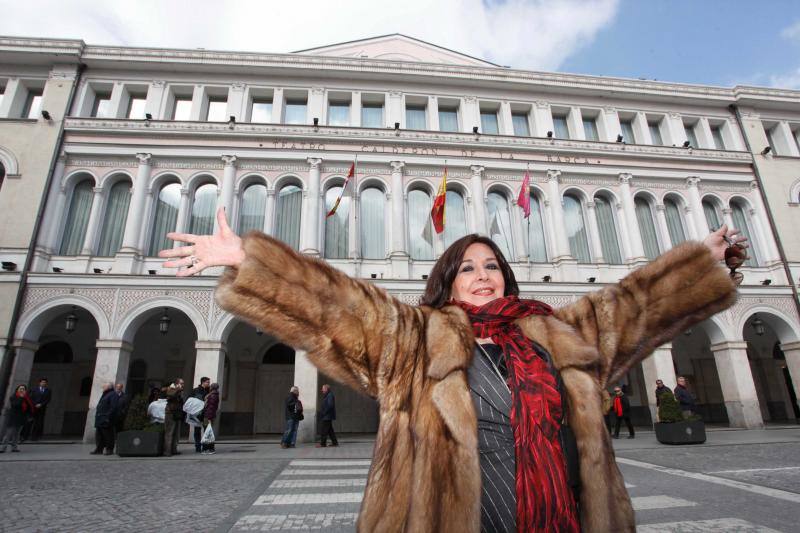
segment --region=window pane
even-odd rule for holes
[[[350,122],[350,107],[349,103],[330,103],[329,107],[328,122],[329,125],[342,126],[348,126]]]
[[[212,122],[224,122],[228,121],[229,116],[226,116],[227,110],[227,101],[223,100],[210,100],[208,103],[207,121]]]
[[[705,199],[702,203],[703,208],[705,217],[710,230],[715,231],[721,227],[721,219],[718,212],[716,207],[710,202]]]
[[[504,195],[494,192],[490,192],[487,196],[487,204],[490,223],[489,232],[491,239],[497,244],[507,261],[513,261],[513,242],[511,228],[511,218],[507,199]]]
[[[295,249],[299,251],[300,226],[302,203],[302,191],[298,186],[292,185],[287,185],[280,190],[276,202],[276,214],[275,237]]]
[[[89,180],[84,180],[75,186],[73,191],[67,218],[60,248],[60,255],[78,255],[81,251],[85,237],[91,208],[93,201],[93,183]]]
[[[109,257],[115,255],[119,249],[121,245],[127,218],[130,196],[131,184],[127,181],[122,181],[115,184],[111,189],[109,193],[98,252],[99,256]]]
[[[527,114],[512,114],[512,120],[514,135],[519,136],[530,136],[530,133]]]
[[[173,120],[180,121],[185,121],[190,119],[191,113],[191,106],[192,104],[191,99],[176,99],[173,117]]]
[[[138,120],[145,119],[146,99],[137,97],[131,97],[129,104],[127,116],[128,118]]]
[[[714,143],[716,149],[720,150],[724,150],[725,146],[720,126],[711,127],[712,136]]]
[[[360,196],[360,204],[361,218],[360,222],[361,236],[362,257],[366,259],[384,259],[386,255],[384,240],[384,218],[386,210],[384,192],[377,188],[368,188],[363,190]]]
[[[380,128],[384,126],[383,121],[383,104],[365,104],[362,106],[361,117],[361,123],[362,127],[376,128]]]
[[[499,133],[497,115],[493,110],[489,112],[481,112],[481,133],[486,134],[495,134],[495,135]]]
[[[570,194],[564,196],[564,216],[566,229],[571,255],[580,263],[587,263],[591,262],[585,224],[582,207],[579,200]]]
[[[683,226],[682,219],[678,205],[674,200],[670,199],[664,200],[666,220],[671,242],[674,247],[686,240],[685,232]]]
[[[180,201],[180,194],[181,186],[176,182],[163,186],[159,193],[156,205],[154,223],[148,253],[148,257],[153,257],[157,255],[160,250],[171,248],[173,244],[172,240],[166,238],[166,234],[175,230]]]
[[[620,124],[624,142],[631,144],[635,144],[635,138],[633,129],[632,125],[632,121],[621,121]]]
[[[652,143],[654,145],[663,145],[663,141],[661,135],[660,128],[658,123],[648,123],[648,127],[650,132]]]
[[[617,233],[616,226],[611,203],[605,198],[598,196],[595,199],[595,212],[597,220],[601,247],[605,261],[610,264],[622,264],[622,260]]]
[[[449,190],[446,192],[445,205],[445,209],[446,221],[444,229],[444,244],[446,248],[458,239],[466,235],[467,231],[464,200],[461,194],[456,191]]]
[[[585,119],[584,117],[583,122],[585,137],[586,140],[595,141],[599,140],[596,124],[596,120],[593,118]]]
[[[285,112],[286,110],[285,123],[288,124],[306,124],[307,120],[306,102],[287,102]]]
[[[530,206],[531,210],[530,215],[527,220],[528,230],[528,237],[527,242],[530,261],[540,263],[544,263],[548,261],[546,247],[546,243],[543,222],[543,216],[541,202],[536,194],[530,193]]]
[[[685,134],[687,139],[690,143],[691,147],[699,148],[699,146],[695,133],[693,125],[684,125]]]
[[[217,186],[213,184],[206,184],[199,187],[195,192],[191,215],[189,233],[197,235],[212,235],[214,227],[214,217],[217,199]]]
[[[569,139],[569,133],[567,124],[567,120],[566,116],[553,116],[554,137],[562,139]]]
[[[649,259],[655,259],[659,254],[659,249],[652,211],[648,202],[641,198],[635,198],[635,206],[636,216],[640,231],[645,255]]]
[[[271,122],[272,116],[272,101],[253,101],[250,122],[255,123],[267,123]]]
[[[41,94],[31,93],[28,98],[28,101],[26,107],[26,112],[24,116],[28,118],[37,119],[39,115],[41,107],[42,98]]]
[[[457,111],[453,109],[439,109],[439,127],[440,131],[449,132],[459,132]]]
[[[742,205],[737,202],[732,204],[732,217],[735,228],[741,231],[741,235],[747,238],[750,245],[748,249],[748,258],[744,265],[756,267],[758,263],[756,256],[756,244],[753,238],[754,235],[750,223],[750,219]]]
[[[111,100],[110,94],[97,94],[94,103],[91,116],[99,118],[109,118],[110,114],[111,106],[110,108]]]
[[[252,230],[263,231],[266,203],[267,192],[266,187],[262,184],[257,183],[248,186],[242,195],[238,229],[238,234],[242,235]]]
[[[434,232],[432,221],[430,222],[430,213],[432,205],[430,196],[424,191],[416,189],[408,192],[408,209],[409,253],[412,259],[423,260],[433,260],[433,238]]]
[[[348,232],[349,225],[350,199],[350,195],[345,195],[342,199],[339,206],[334,214],[325,219],[324,253],[324,257],[334,259],[348,258]],[[328,189],[325,196],[325,209],[326,213],[331,210],[342,191],[342,186],[336,186]]]
[[[406,129],[417,130],[424,130],[427,128],[426,121],[426,111],[425,107],[406,106]]]

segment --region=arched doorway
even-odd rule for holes
[[[711,336],[721,336],[721,332],[713,322],[706,321],[692,328],[687,330],[673,340],[672,345],[673,360],[675,367],[676,376],[682,376],[686,378],[690,392],[696,397],[696,407],[698,413],[706,423],[728,424],[728,417],[714,354],[711,350]]]
[[[295,352],[292,348],[274,340],[263,352],[258,369],[257,380],[257,392],[255,396],[254,417],[254,433],[282,433],[285,427],[285,414],[284,410],[285,400],[290,389],[294,383],[295,365]]]

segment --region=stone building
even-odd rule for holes
[[[203,375],[222,384],[221,434],[275,433],[282,428],[282,401],[292,383],[299,385],[306,410],[303,438],[311,438],[319,385],[328,380],[299,352],[221,311],[212,300],[217,273],[177,280],[155,256],[171,230],[210,234],[217,206],[224,206],[235,231],[263,230],[351,275],[378,285],[409,305],[417,302],[434,261],[452,241],[469,232],[489,233],[510,260],[523,294],[559,307],[611,282],[686,239],[699,239],[724,222],[741,227],[754,243],[738,304],[663,346],[624,380],[640,423],[650,423],[656,377],[674,387],[676,374],[688,376],[705,420],[744,427],[798,418],[796,396],[800,380],[800,325],[796,306],[798,242],[792,245],[794,276],[788,276],[754,169],[769,186],[772,173],[798,178],[798,150],[781,155],[783,167],[752,166],[763,157],[751,151],[731,105],[769,111],[770,120],[797,134],[799,92],[746,87],[728,88],[514,70],[397,34],[286,54],[271,54],[95,46],[69,40],[75,56],[52,55],[62,41],[0,38],[0,159],[9,175],[0,190],[4,221],[0,245],[1,260],[30,265],[15,327],[2,358],[11,384],[49,377],[55,394],[45,431],[52,434],[91,434],[92,413],[104,381],[125,382],[132,393],[181,377],[195,385]],[[39,157],[18,144],[18,128],[45,128],[47,123],[22,121],[7,101],[20,102],[19,89],[64,67],[83,68],[63,121],[63,142],[37,147],[55,162],[48,177]],[[377,428],[377,408],[370,399],[337,387],[340,431],[371,432]],[[446,166],[447,170],[447,223],[442,235],[426,233],[426,220]],[[356,160],[355,191],[330,218],[325,217]],[[524,172],[530,172],[531,217],[524,219],[517,203]],[[17,270],[0,275],[8,306],[21,279]],[[41,194],[47,201],[31,255],[26,252]],[[792,233],[788,215],[798,200],[795,190],[791,206],[781,207],[777,230]],[[11,324],[13,311],[2,306],[2,336]],[[14,229],[21,220],[30,220],[26,235]],[[744,124],[763,126],[750,113]],[[49,104],[51,78],[42,97]]]

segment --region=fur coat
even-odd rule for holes
[[[304,257],[278,241],[258,232],[244,237],[245,260],[238,268],[225,270],[215,293],[219,306],[277,337],[281,342],[306,351],[311,361],[325,374],[378,400],[381,415],[373,457],[358,522],[358,531],[477,532],[480,527],[480,475],[477,444],[477,423],[466,376],[473,353],[474,338],[465,313],[455,305],[437,309],[405,305],[374,284],[348,277],[320,260]],[[635,531],[633,512],[605,425],[601,407],[604,388],[681,331],[733,304],[737,292],[725,271],[702,244],[689,242],[679,246],[615,284],[592,293],[548,316],[530,316],[518,321],[524,333],[549,351],[563,379],[569,404],[570,422],[578,443],[582,486],[580,498],[581,524],[584,532]]]

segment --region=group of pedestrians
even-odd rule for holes
[[[164,455],[169,456],[181,454],[177,448],[182,422],[185,418],[193,428],[193,439],[196,453],[212,455],[216,453],[214,441],[208,439],[204,442],[203,436],[218,414],[220,398],[219,385],[211,382],[209,377],[202,377],[198,386],[192,390],[188,398],[184,398],[183,393],[185,383],[183,379],[179,378],[161,391],[166,401],[164,415]],[[191,398],[203,403],[197,410],[193,409],[191,414],[185,411],[186,401]],[[151,406],[159,401],[155,398]]]
[[[12,452],[19,452],[19,443],[29,439],[35,441],[40,439],[43,433],[46,411],[52,395],[47,378],[41,378],[37,387],[29,391],[27,385],[19,384],[10,397],[7,406],[5,425],[0,433],[2,439],[0,443],[0,453],[4,453],[9,444]]]
[[[303,406],[299,397],[300,391],[297,386],[292,386],[284,403],[285,419],[286,423],[284,432],[280,444],[282,448],[294,448],[296,443],[298,429],[300,421],[304,420]],[[321,386],[322,399],[319,418],[320,422],[320,442],[315,446],[320,447],[327,447],[328,438],[330,438],[331,446],[338,447],[338,441],[332,424],[336,419],[335,397],[329,385],[325,384]]]

